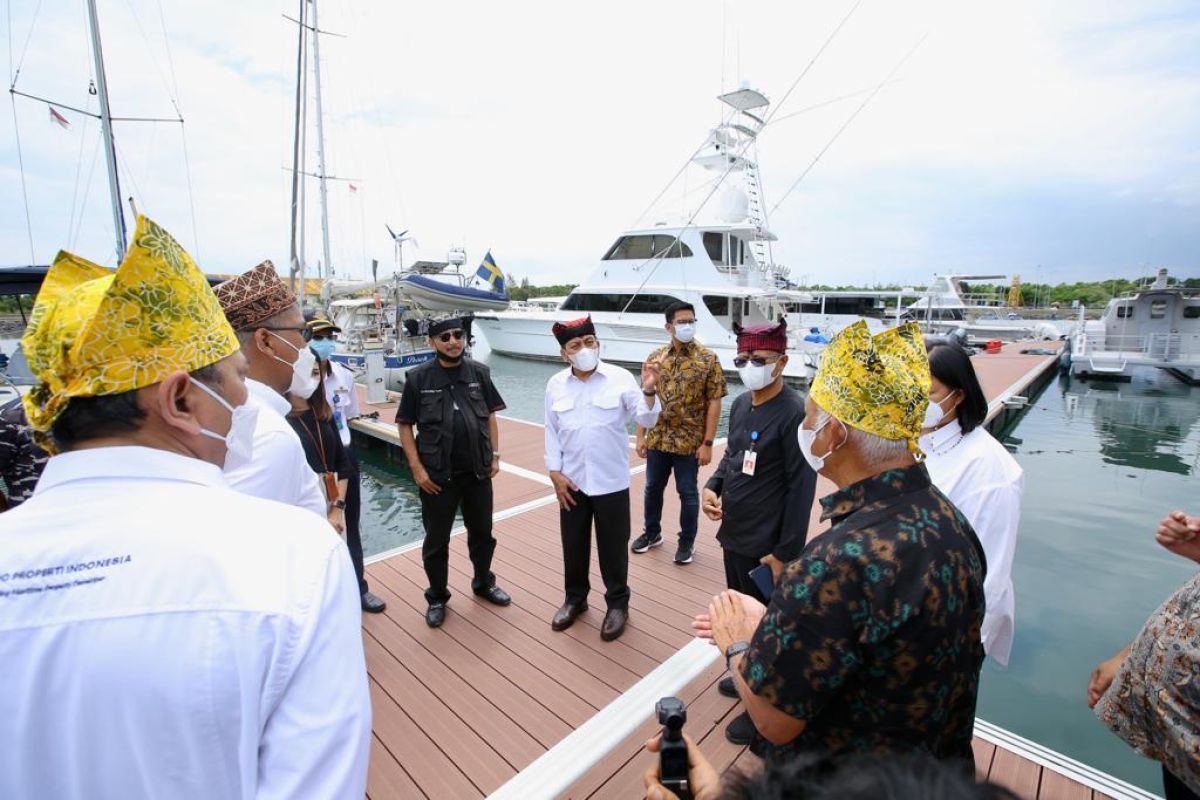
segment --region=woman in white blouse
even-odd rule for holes
[[[1019,523],[1024,471],[1003,446],[983,428],[988,405],[967,352],[956,344],[942,340],[931,340],[928,349],[932,379],[930,399],[920,445],[927,457],[925,462],[933,482],[965,514],[984,548],[987,565],[985,584],[986,613],[981,634],[986,653],[1004,666],[1008,664],[1014,633],[1015,602],[1011,574]]]

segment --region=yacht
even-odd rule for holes
[[[1160,268],[1152,285],[1129,296],[1109,300],[1101,319],[1089,321],[1081,317],[1068,341],[1069,351],[1062,356],[1073,376],[1130,380],[1136,371],[1147,367],[1164,370],[1188,383],[1200,383],[1200,297],[1192,290],[1168,286],[1168,270]]]
[[[969,284],[980,281],[1010,281],[1006,275],[978,275],[950,274],[935,275],[929,286],[901,315],[901,321],[916,321],[932,333],[947,333],[959,329],[965,329],[968,335],[975,338],[1012,340],[1027,339],[1058,340],[1070,330],[1071,321],[1049,319],[1027,319],[1014,309],[1006,307],[1007,299],[1001,292],[973,292]]]
[[[805,328],[800,310],[788,308],[804,298],[781,294],[780,284],[786,282],[787,270],[773,263],[770,244],[778,239],[767,227],[754,146],[765,121],[769,100],[757,90],[746,87],[718,96],[725,109],[722,124],[713,129],[690,163],[705,172],[712,189],[696,211],[676,222],[663,221],[621,232],[598,260],[587,279],[570,293],[555,310],[547,310],[528,304],[498,312],[477,314],[476,323],[492,350],[515,357],[560,361],[560,347],[551,333],[553,323],[591,314],[601,345],[601,356],[610,363],[637,367],[657,348],[670,342],[663,311],[676,300],[693,304],[696,314],[696,340],[716,352],[726,373],[735,374],[736,337],[733,325],[754,326],[788,318],[790,355],[783,377],[791,383],[806,383],[814,372],[816,345],[802,341],[812,322]],[[712,209],[705,208],[719,190],[720,196]]]

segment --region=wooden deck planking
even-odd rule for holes
[[[1041,766],[999,746],[996,750],[988,777],[988,781],[1008,788],[1020,797],[1033,799],[1039,797],[1039,788],[1043,770]]]
[[[994,744],[975,737],[972,742],[972,747],[974,752],[976,775],[979,780],[986,780],[990,772],[992,763],[997,748]]]
[[[411,798],[424,797],[424,794],[392,754],[382,743],[377,734],[373,734],[371,742],[370,759],[368,767],[368,784],[374,794],[375,800],[386,800],[390,798]]]
[[[417,671],[418,678],[433,691],[449,689],[451,693],[462,692],[463,696],[484,704],[493,703],[506,721],[510,720],[540,746],[535,756],[571,732],[572,726],[552,713],[554,708],[542,704],[538,697],[537,687],[523,687],[458,642],[428,628],[422,619],[413,614],[402,614],[392,618],[364,619],[364,627],[396,657]],[[388,591],[388,600],[403,601]],[[472,714],[479,706],[471,708]]]
[[[1089,788],[1051,770],[1042,769],[1040,776],[1040,783],[1037,797],[1047,800],[1093,800],[1093,791]]]
[[[373,675],[369,683],[372,706],[374,733],[425,795],[432,797],[479,797],[483,795],[446,755],[411,719],[379,685]],[[368,794],[375,794],[378,800],[378,789],[368,782]]]
[[[423,622],[425,579],[418,550],[400,553],[368,567],[368,579],[390,606],[384,615],[363,617],[375,718],[369,791],[371,797],[478,797],[494,789],[582,723],[690,639],[689,619],[725,586],[722,552],[714,537],[718,525],[701,515],[694,563],[683,567],[673,564],[679,502],[672,485],[667,487],[663,512],[664,546],[630,558],[631,626],[618,642],[601,643],[598,629],[603,613],[603,588],[594,551],[591,564],[592,608],[568,632],[551,633],[548,620],[563,598],[557,504],[551,503],[496,522],[495,573],[514,599],[512,607],[496,608],[470,595],[471,570],[464,536],[451,539],[450,585],[454,595],[443,629],[429,630]],[[689,705],[688,730],[718,767],[756,767],[760,761],[746,750],[724,741],[723,728],[737,711],[737,703],[716,693],[715,683],[724,672],[718,662],[678,693]],[[643,772],[654,760],[641,747],[658,728],[650,707],[637,730],[582,776],[563,797],[641,797]],[[1031,800],[1069,800],[1094,794],[1088,789],[982,740],[976,740],[977,768]],[[541,426],[501,419],[501,448],[506,463],[544,475]],[[979,374],[987,395],[994,396],[1028,373],[1040,357],[1015,355],[1008,346],[1003,354],[988,357]],[[496,512],[552,496],[549,485],[504,470],[494,483]],[[632,536],[640,535],[644,473],[631,479]],[[815,504],[809,538],[821,531]],[[394,409],[379,419],[394,433]],[[701,487],[716,464],[701,469]],[[834,488],[822,481],[818,497]]]
[[[435,631],[428,628],[423,621],[424,602],[422,597],[418,606],[407,598],[412,595],[407,589],[401,595],[393,592],[390,585],[380,582],[380,594],[391,604],[395,601],[397,613],[387,613],[391,619],[408,618],[434,636],[442,637],[440,642],[430,642],[431,651],[449,665],[461,658],[481,669],[490,669],[505,677],[517,690],[511,693],[513,701],[521,704],[538,719],[537,723],[526,721],[522,727],[533,733],[540,724],[547,728],[555,728],[560,724],[566,727],[565,735],[592,716],[597,709],[559,682],[537,670],[531,670],[525,660],[489,637],[484,637],[471,625],[463,624]],[[479,686],[489,686],[488,680],[464,669],[463,674]],[[507,713],[505,704],[490,697],[497,713]],[[542,705],[547,714],[540,713],[535,705]],[[402,581],[398,576],[392,576],[394,581]],[[546,737],[554,734],[542,732]]]

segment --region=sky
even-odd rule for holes
[[[414,235],[404,254],[437,258],[454,246],[465,248],[470,268],[489,250],[508,276],[543,284],[581,281],[624,228],[681,212],[686,187],[676,183],[646,217],[642,215],[720,118],[716,96],[745,82],[768,95],[775,118],[757,142],[764,190],[775,235],[774,257],[797,281],[840,285],[921,284],[936,272],[1019,274],[1025,282],[1068,282],[1143,275],[1164,266],[1180,277],[1200,277],[1200,7],[1189,0],[1022,0],[985,4],[936,1],[739,2],[735,0],[611,0],[601,3],[528,2],[366,3],[320,0],[319,20],[325,133],[328,182],[331,263],[338,276],[366,276],[374,258],[382,275],[394,271],[394,249],[385,225]],[[268,257],[284,270],[289,260],[292,132],[296,85],[296,2],[98,2],[113,115],[185,119],[185,124],[120,122],[115,126],[123,195],[172,232],[208,272],[237,273]],[[46,103],[15,96],[0,122],[0,264],[47,263],[61,247],[110,266],[117,258],[98,123],[63,106],[96,110],[87,87],[94,73],[82,2],[7,0],[5,59],[18,91],[53,99],[72,127],[52,124]],[[306,260],[311,270],[322,257],[317,181],[306,178]],[[306,154],[308,171],[317,171],[315,108],[310,98]]]

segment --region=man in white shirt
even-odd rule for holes
[[[31,499],[0,517],[0,764],[0,798],[170,798],[174,800],[246,800],[250,798],[363,798],[370,741],[370,708],[353,574],[343,546],[325,523],[305,511],[233,492],[223,480],[220,465],[249,447],[253,432],[238,341],[200,271],[168,233],[140,217],[133,243],[116,273],[62,253],[46,277],[23,345],[39,381],[25,403],[38,440],[57,450]]]
[[[315,359],[305,340],[305,322],[294,297],[269,260],[214,288],[225,315],[236,332],[250,368],[246,384],[252,403],[258,407],[253,459],[226,465],[225,478],[233,488],[244,493],[305,508],[327,519],[331,511],[316,475],[308,465],[300,440],[285,418],[292,408],[284,395],[290,392],[309,397],[317,388],[312,375]]]
[[[600,569],[604,584],[607,610],[601,629],[601,639],[611,642],[622,634],[627,622],[630,592],[627,582],[630,532],[628,423],[632,420],[644,428],[654,427],[662,407],[655,393],[660,366],[656,361],[643,364],[640,389],[630,372],[599,361],[599,343],[590,317],[553,325],[553,332],[561,346],[561,355],[571,366],[551,378],[547,385],[545,408],[546,465],[560,504],[560,527],[564,554],[565,602],[554,616],[550,627],[557,632],[567,629],[588,606],[591,531],[594,520]]]

